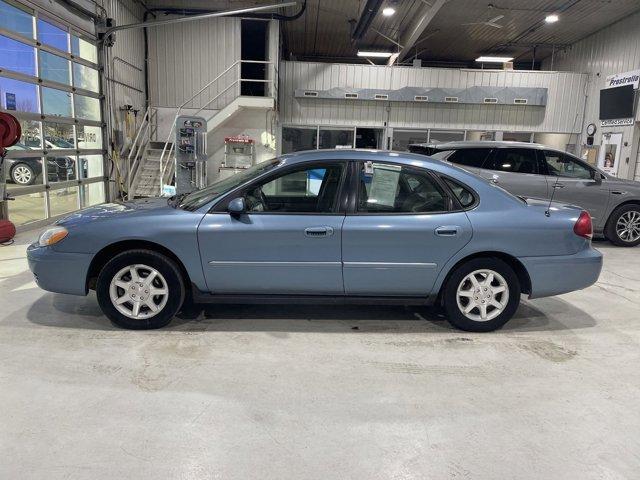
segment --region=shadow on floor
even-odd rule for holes
[[[439,309],[431,307],[329,305],[203,305],[187,315],[179,314],[165,330],[186,331],[301,332],[343,333],[348,332],[394,332],[403,333],[446,332],[454,330]],[[44,295],[31,305],[26,316],[32,323],[50,327],[104,330],[118,330],[102,313],[95,298],[95,293],[85,297],[81,297],[53,294]],[[591,316],[562,299],[553,297],[529,302],[522,302],[513,319],[502,329],[509,332],[554,331],[595,327],[596,322]]]

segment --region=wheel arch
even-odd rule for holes
[[[530,294],[532,290],[531,280],[528,272],[525,266],[515,257],[507,253],[495,251],[485,251],[481,252],[477,252],[466,256],[459,260],[450,268],[440,286],[438,293],[438,302],[442,301],[442,295],[445,288],[450,277],[457,268],[468,261],[479,258],[497,258],[505,262],[513,269],[517,276],[519,281],[522,293],[526,294]]]
[[[86,290],[95,289],[96,281],[100,271],[110,258],[126,251],[144,249],[159,253],[171,259],[178,267],[183,278],[185,287],[188,294],[191,287],[191,281],[188,273],[183,263],[176,254],[166,247],[157,243],[145,240],[138,240],[134,239],[116,242],[105,247],[95,254],[88,269],[86,281]]]
[[[640,199],[630,199],[620,203],[615,206],[611,211],[604,225],[602,232],[606,235],[607,230],[614,214],[619,208],[629,205],[638,205],[640,208]]]

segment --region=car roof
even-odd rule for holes
[[[385,161],[410,165],[420,164],[424,167],[443,165],[441,161],[419,154],[403,151],[393,151],[366,149],[324,149],[320,150],[311,150],[303,151],[282,155],[281,158],[288,164],[293,164],[302,162],[350,159],[369,161]]]
[[[434,148],[442,150],[453,149],[476,148],[504,148],[508,147],[517,148],[525,148],[544,149],[557,150],[555,148],[535,143],[512,141],[456,141],[452,142],[448,142],[435,144],[431,143],[422,143],[412,144],[409,146],[415,146],[429,148]]]

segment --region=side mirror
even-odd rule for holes
[[[596,171],[594,175],[594,179],[596,184],[598,185],[602,183],[603,177],[601,173]]]
[[[241,197],[239,197],[230,201],[227,208],[228,212],[233,215],[238,215],[242,214],[246,212],[246,208],[245,199]]]

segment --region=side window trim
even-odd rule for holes
[[[354,160],[355,167],[352,171],[352,180],[351,184],[352,198],[347,212],[347,216],[382,216],[433,215],[451,213],[454,209],[454,205],[456,205],[455,195],[452,196],[448,188],[443,187],[441,179],[432,171],[428,169],[397,163],[386,161],[377,161],[372,163],[392,165],[420,174],[426,174],[442,194],[447,205],[447,209],[442,211],[426,212],[362,212],[358,210],[360,191],[360,173],[364,167],[365,160]]]
[[[437,175],[439,181],[451,198],[454,208],[448,213],[472,210],[478,206],[480,202],[480,198],[477,192],[472,188],[466,184],[446,174],[441,173]],[[450,182],[459,185],[470,193],[474,200],[468,207],[463,207],[459,200],[447,182]]]
[[[332,211],[330,212],[280,212],[276,211],[256,212],[246,212],[252,215],[320,215],[341,216],[346,214],[341,203],[346,183],[347,173],[351,162],[348,160],[339,160],[322,160],[300,163],[285,167],[262,177],[255,179],[251,183],[240,186],[229,192],[215,204],[208,213],[213,214],[219,213],[228,214],[227,209],[229,202],[235,198],[246,195],[251,189],[300,170],[325,167],[331,165],[341,165],[342,169],[341,176]]]

